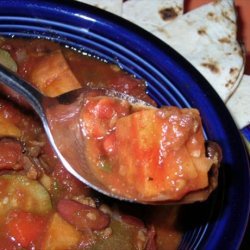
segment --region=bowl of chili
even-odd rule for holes
[[[206,80],[177,52],[147,32],[116,16],[87,5],[74,2],[69,3],[58,1],[2,1],[0,3],[0,35],[5,38],[0,44],[2,49],[9,51],[17,59],[18,73],[30,80],[35,74],[29,73],[40,64],[49,65],[54,58],[38,59],[40,53],[55,52],[57,58],[63,53],[80,82],[90,86],[112,87],[147,100],[151,99],[160,106],[167,105],[199,109],[202,118],[205,138],[219,142],[223,152],[222,166],[220,171],[218,188],[206,202],[180,207],[151,207],[122,203],[103,198],[96,198],[96,194],[80,184],[55,162],[47,145],[36,119],[30,118],[13,109],[14,105],[5,100],[1,101],[2,111],[16,118],[17,122],[12,119],[8,126],[13,126],[14,137],[25,135],[27,153],[19,165],[15,162],[15,168],[6,166],[1,169],[0,182],[3,191],[0,195],[2,207],[6,213],[0,213],[0,240],[8,247],[25,247],[29,249],[34,245],[44,249],[58,249],[62,246],[91,249],[106,249],[124,246],[124,249],[135,249],[139,246],[148,249],[155,247],[162,249],[169,243],[169,248],[189,249],[204,248],[209,249],[238,248],[243,237],[249,212],[249,163],[246,151],[236,126],[225,106]],[[9,200],[14,204],[18,198],[14,191],[17,187],[25,192],[26,196],[39,205],[35,210],[26,204],[13,205],[7,206]],[[1,141],[1,149],[10,149],[18,155],[23,148],[20,143],[4,137]],[[56,229],[61,226],[72,237],[64,239]],[[78,218],[71,215],[80,210],[85,226],[77,222]],[[39,165],[42,170],[32,172],[32,164]],[[32,225],[36,225],[35,230],[27,230]],[[0,149],[1,154],[6,155],[6,151]],[[32,190],[38,194],[33,198]],[[48,66],[43,74],[50,71]],[[23,100],[16,99],[23,105]],[[22,124],[21,129],[16,124]],[[169,235],[174,235],[174,241]],[[7,215],[8,221],[3,220]],[[80,59],[83,54],[85,59]],[[72,228],[73,224],[78,229]],[[38,160],[39,164],[34,164]]]

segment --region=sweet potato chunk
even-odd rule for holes
[[[21,132],[19,128],[13,123],[7,119],[2,116],[4,115],[0,114],[0,137],[14,137],[19,138],[21,136]]]
[[[70,91],[82,87],[72,72],[60,49],[55,51],[50,53],[51,54],[46,55],[41,59],[33,70],[32,70],[30,79],[33,84],[44,94],[48,96],[53,97]]]
[[[143,198],[159,198],[162,196],[166,199],[179,199],[188,192],[204,188],[208,185],[208,173],[213,161],[205,157],[205,145],[202,133],[201,121],[197,110],[193,109],[179,109],[172,107],[168,107],[157,110],[144,110],[122,118],[117,121],[116,128],[116,136],[117,156],[118,166],[120,175],[125,179],[127,183],[135,185],[136,189]]]
[[[81,233],[78,231],[71,225],[63,219],[56,213],[52,216],[52,217],[49,224],[47,232],[45,238],[43,242],[42,250],[59,250],[76,249],[81,238]]]

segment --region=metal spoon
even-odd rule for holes
[[[210,184],[208,188],[187,194],[181,201],[148,201],[132,199],[113,192],[106,186],[98,180],[98,179],[89,168],[82,150],[84,147],[84,141],[78,138],[82,138],[81,129],[76,121],[82,105],[83,100],[88,96],[93,95],[104,95],[127,100],[134,105],[143,105],[148,107],[150,105],[142,101],[128,95],[120,93],[115,91],[82,89],[75,90],[54,98],[44,96],[40,92],[18,76],[1,65],[0,66],[0,82],[9,87],[25,98],[39,116],[43,124],[44,129],[53,148],[59,159],[67,170],[79,180],[95,190],[110,197],[127,201],[148,204],[163,204],[190,203],[199,200],[205,200],[217,185],[218,170],[218,166],[214,166],[210,175]],[[210,150],[210,152],[215,152],[211,157],[216,154],[218,154],[217,146],[213,146],[214,150]],[[67,143],[67,147],[65,147],[65,143]]]

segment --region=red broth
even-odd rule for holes
[[[40,249],[44,250],[89,249],[176,249],[180,242],[182,233],[177,226],[179,207],[149,207],[117,202],[106,198],[96,193],[76,179],[65,170],[52,151],[39,120],[21,97],[1,85],[0,108],[0,249]],[[0,48],[9,54],[8,62],[16,67],[18,73],[37,87],[45,94],[53,96],[80,86],[90,86],[110,88],[134,95],[146,101],[153,103],[145,93],[146,86],[144,82],[134,78],[115,66],[75,52],[50,41],[14,39],[0,39]],[[106,152],[112,152],[112,137],[104,144]],[[60,85],[61,79],[67,79],[73,84]]]

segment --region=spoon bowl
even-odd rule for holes
[[[50,141],[56,153],[67,170],[81,181],[93,189],[110,197],[122,200],[132,201],[132,200],[110,191],[110,189],[99,180],[90,168],[84,152],[85,145],[85,141],[83,137],[81,127],[78,121],[83,104],[87,97],[100,96],[107,96],[128,101],[135,107],[142,107],[155,108],[147,103],[134,97],[113,90],[97,89],[88,89],[82,88],[66,93],[55,98],[43,97],[41,102],[46,118],[45,125],[47,128],[47,133],[50,133]]]
[[[84,152],[85,147],[85,139],[82,134],[82,129],[78,121],[83,104],[87,97],[91,97],[106,96],[121,100],[127,101],[135,109],[139,108],[156,109],[153,106],[132,96],[112,90],[98,89],[87,89],[83,88],[72,91],[53,98],[45,96],[27,82],[0,64],[0,82],[11,88],[25,98],[39,116],[42,122],[50,143],[59,159],[67,170],[79,180],[95,190],[103,194],[116,199],[145,204],[180,204],[206,200],[210,194],[217,186],[218,170],[221,154],[219,146],[215,143],[211,142],[207,142],[207,153],[208,157],[213,159],[215,156],[218,160],[218,164],[214,164],[210,170],[209,175],[209,187],[200,190],[191,192],[186,195],[180,200],[171,200],[157,199],[147,200],[130,197],[120,192],[116,192],[112,190],[106,185],[99,180],[90,168]]]

